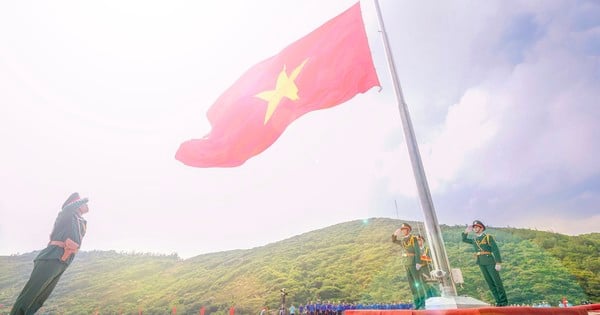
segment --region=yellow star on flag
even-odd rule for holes
[[[264,124],[266,124],[271,117],[283,98],[285,97],[293,101],[298,100],[298,88],[294,81],[297,77],[308,59],[305,59],[299,66],[294,69],[289,77],[286,72],[286,66],[284,63],[283,69],[279,74],[276,82],[276,86],[274,90],[270,90],[259,93],[255,96],[268,102],[267,106],[267,110],[265,114]]]

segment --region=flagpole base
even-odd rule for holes
[[[429,310],[450,309],[477,308],[482,307],[488,307],[491,305],[487,303],[468,296],[445,296],[443,297],[434,297],[428,298],[425,302],[425,309]]]

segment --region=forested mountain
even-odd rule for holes
[[[206,254],[183,260],[176,255],[161,255],[107,251],[80,252],[44,306],[44,311],[53,314],[91,314],[97,311],[101,314],[137,314],[141,308],[145,314],[169,314],[175,306],[178,314],[197,314],[202,305],[207,306],[207,314],[224,314],[231,305],[236,305],[236,314],[257,314],[262,306],[277,308],[280,299],[279,290],[284,287],[289,293],[287,301],[296,305],[319,299],[350,302],[389,302],[408,301],[411,297],[398,247],[391,242],[391,234],[402,222],[394,219],[375,218],[367,221],[358,220],[339,224],[252,249],[228,251]],[[547,301],[554,305],[564,296],[574,303],[584,300],[600,303],[600,233],[573,236],[523,229],[489,227],[487,232],[496,237],[504,260],[502,274],[510,303],[525,304]],[[462,226],[441,226],[451,266],[462,270],[465,284],[457,287],[458,295],[468,295],[491,303],[491,296],[474,260],[472,246],[461,242]],[[21,255],[0,256],[0,310],[0,314],[6,313],[29,277],[37,251]]]

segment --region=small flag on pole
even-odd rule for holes
[[[363,93],[375,86],[379,86],[379,82],[373,63],[361,14],[360,3],[357,3],[349,9],[287,47],[278,54],[253,66],[219,97],[208,111],[207,116],[213,129],[203,138],[189,140],[181,144],[175,156],[177,160],[187,165],[195,167],[233,167],[241,165],[250,158],[262,152],[272,145],[292,122],[308,112],[332,107],[347,101],[359,93]]]

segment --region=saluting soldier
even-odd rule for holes
[[[424,309],[425,305],[425,295],[423,289],[424,285],[419,271],[422,267],[421,262],[421,255],[418,243],[417,236],[411,235],[412,227],[406,223],[402,223],[401,227],[392,234],[392,242],[401,245],[403,249],[403,254],[407,259],[405,265],[407,279],[413,296],[413,300],[415,305],[415,309]]]
[[[53,290],[64,272],[73,260],[75,254],[78,250],[86,231],[86,221],[81,216],[89,211],[88,204],[88,198],[80,198],[79,193],[72,193],[64,203],[55,221],[53,229],[50,235],[50,241],[45,249],[40,252],[34,260],[34,268],[28,281],[18,297],[11,311],[10,315],[29,315],[33,314],[42,306]]]
[[[479,266],[486,282],[495,300],[497,306],[504,306],[508,305],[507,297],[499,273],[502,261],[499,249],[493,236],[485,233],[486,226],[479,220],[475,220],[472,225],[469,225],[462,234],[462,241],[468,243],[473,244],[476,252],[476,262]],[[469,231],[475,231],[475,239],[468,238]]]

